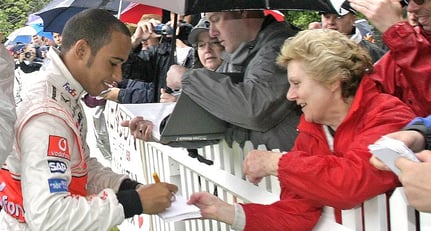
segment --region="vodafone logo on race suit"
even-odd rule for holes
[[[22,206],[11,201],[8,201],[8,196],[4,195],[3,195],[1,199],[0,204],[3,210],[10,215],[20,220],[23,219],[24,214],[24,210]]]
[[[69,148],[68,141],[66,138],[58,136],[50,135],[49,138],[48,151],[47,155],[49,156],[61,158],[65,159],[70,160],[70,153]]]

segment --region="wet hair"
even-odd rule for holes
[[[371,72],[373,67],[371,59],[367,51],[346,36],[335,30],[323,29],[315,29],[302,31],[295,36],[287,39],[281,49],[281,53],[277,59],[277,64],[282,67],[286,68],[289,62],[293,60],[304,62],[305,72],[310,75],[313,79],[326,85],[329,85],[339,80],[341,81],[341,90],[343,99],[354,95],[364,74]]]
[[[117,31],[130,37],[131,35],[127,27],[111,13],[105,10],[97,9],[87,9],[75,15],[69,19],[64,28],[62,34],[62,45],[61,52],[64,53],[71,49],[76,42],[81,39],[85,39],[88,43],[91,49],[92,54],[94,55],[105,45],[111,42],[113,31]]]

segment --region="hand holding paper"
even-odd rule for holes
[[[164,211],[158,214],[160,218],[167,222],[174,222],[183,220],[187,219],[200,218],[202,217],[200,211],[200,209],[196,206],[187,204],[186,200],[185,199],[182,195],[176,194],[175,196],[176,200],[172,202],[171,207],[168,208]]]
[[[370,152],[387,165],[395,174],[399,175],[400,171],[395,165],[395,160],[399,157],[404,157],[408,159],[416,162],[420,162],[416,157],[414,153],[402,142],[398,140],[384,136],[374,144],[369,145]]]

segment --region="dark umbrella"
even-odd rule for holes
[[[104,9],[109,11],[115,14],[118,12],[120,5],[123,1],[121,0],[53,0],[45,7],[41,10],[35,13],[35,14],[40,16],[43,20],[44,24],[44,31],[57,32],[61,33],[65,24],[69,18],[78,13],[86,9],[93,8]],[[123,4],[122,7],[123,8],[127,7],[128,1],[127,4]]]
[[[204,12],[213,12],[231,10],[263,9],[292,10],[307,10],[331,12],[336,12],[327,0],[130,0],[130,1],[158,7],[164,9],[183,15],[194,14]]]

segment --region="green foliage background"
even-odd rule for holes
[[[295,25],[304,30],[304,29],[308,29],[308,25],[310,22],[319,21],[321,20],[320,16],[318,12],[312,11],[282,11],[285,15],[286,21],[290,22]]]
[[[36,12],[45,6],[51,0],[1,0],[0,5],[0,32],[5,37],[15,29],[19,28],[25,25],[28,15],[32,13]]]

